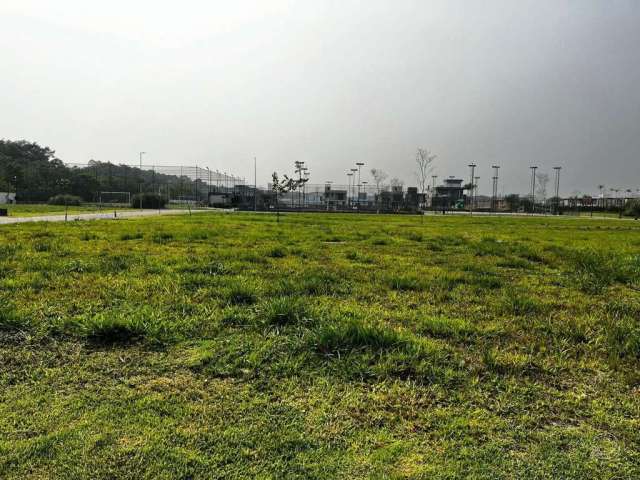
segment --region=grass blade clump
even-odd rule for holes
[[[268,325],[281,326],[292,325],[304,320],[307,314],[308,309],[301,298],[289,296],[283,296],[268,301],[261,310],[260,315],[262,322]]]
[[[258,298],[258,290],[256,284],[245,278],[241,278],[231,281],[226,294],[227,302],[232,305],[250,305],[256,303]]]
[[[423,281],[415,275],[408,275],[392,275],[387,278],[387,283],[389,287],[393,290],[400,291],[420,291],[424,289],[425,285]]]
[[[107,311],[81,318],[75,325],[75,330],[82,336],[93,343],[106,344],[110,344],[131,343],[142,339],[148,331],[148,324],[140,314],[128,315],[122,312]]]
[[[571,268],[571,278],[584,293],[598,294],[602,293],[604,289],[616,283],[629,284],[636,282],[640,272],[640,263],[637,256],[626,258],[618,254],[593,249],[567,250],[566,259]]]
[[[361,322],[354,319],[350,319],[345,321],[331,322],[324,323],[316,332],[316,347],[319,352],[327,354],[352,351],[364,349],[371,349],[377,351],[382,351],[400,348],[406,345],[407,340],[395,330]]]

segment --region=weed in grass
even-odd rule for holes
[[[252,324],[255,320],[255,315],[254,311],[248,308],[240,306],[231,306],[226,308],[222,314],[222,324],[229,326],[247,326]]]
[[[368,264],[372,264],[376,263],[375,257],[353,250],[346,252],[345,257],[349,260],[359,263]]]
[[[498,277],[489,273],[485,274],[474,274],[469,276],[467,282],[471,285],[477,288],[489,290],[493,290],[501,288],[503,285],[502,280]]]
[[[524,294],[516,292],[509,292],[503,299],[502,305],[504,313],[520,316],[536,315],[542,312],[543,308],[539,301],[534,298]]]
[[[234,279],[229,285],[226,297],[229,304],[234,305],[250,305],[256,303],[258,296],[258,292],[254,283],[244,278]]]
[[[299,291],[308,295],[344,295],[350,293],[351,289],[348,283],[347,283],[337,275],[329,272],[317,271],[310,271],[302,277],[302,278],[299,282]]]
[[[619,316],[611,317],[606,320],[606,328],[607,342],[609,349],[611,355],[620,358],[625,358],[640,359],[640,317],[624,316]]]
[[[9,244],[5,245],[0,245],[0,260],[4,260],[13,258],[19,250],[19,246],[14,244]]]
[[[147,327],[139,315],[133,316],[124,315],[118,312],[112,312],[108,311],[92,315],[86,316],[78,320],[75,326],[77,332],[92,342],[102,344],[128,343],[140,340],[144,336],[147,331]]]
[[[418,276],[414,275],[407,275],[392,275],[387,277],[386,281],[389,287],[394,290],[401,291],[420,291],[425,289],[425,284]]]
[[[395,330],[366,323],[353,319],[337,320],[322,323],[320,327],[316,330],[314,339],[316,348],[321,354],[332,354],[343,353],[365,348],[379,351],[401,347],[406,344],[406,339]]]
[[[128,255],[120,254],[113,255],[101,256],[99,266],[99,271],[103,273],[118,273],[126,271],[132,268],[135,263],[135,257]]]
[[[285,249],[280,247],[275,247],[268,251],[267,256],[273,258],[282,258],[286,257],[287,253]]]
[[[15,310],[14,306],[8,303],[3,304],[5,305],[0,305],[0,331],[4,330],[9,331],[20,329],[25,327],[25,321],[23,318],[19,317]]]
[[[585,292],[595,294],[602,293],[605,288],[616,282],[626,283],[631,281],[632,272],[629,270],[628,265],[620,255],[592,249],[583,249],[579,250],[567,250],[566,259],[572,267],[571,277],[581,290]]]
[[[422,242],[424,238],[422,234],[415,232],[411,231],[406,234],[406,238],[411,241],[416,242]]]
[[[119,239],[122,241],[138,240],[143,239],[144,236],[142,232],[127,232],[120,235]]]
[[[468,339],[477,332],[469,321],[457,318],[441,317],[428,317],[420,319],[418,326],[418,332],[439,338],[450,339],[456,341],[463,341]]]
[[[168,243],[174,239],[174,235],[173,234],[169,232],[165,232],[161,231],[162,232],[155,232],[152,237],[152,241],[155,243],[162,244]]]
[[[486,256],[490,255],[495,256],[500,256],[504,255],[506,250],[505,246],[503,242],[493,237],[483,237],[480,241],[475,243],[473,247],[476,255],[479,256]]]
[[[380,237],[376,237],[371,240],[371,244],[377,246],[383,246],[388,245],[391,243],[389,239],[388,238]]]
[[[47,241],[38,241],[33,244],[33,248],[35,252],[42,253],[48,252],[52,250],[53,249],[53,245],[51,242]]]
[[[495,264],[501,268],[524,269],[528,270],[532,268],[530,262],[522,258],[512,256],[508,256],[501,259]]]
[[[94,240],[99,239],[98,235],[92,232],[88,231],[84,231],[80,236],[80,240],[85,241],[90,241]]]
[[[501,375],[525,375],[539,373],[541,368],[535,362],[531,355],[517,352],[503,351],[496,349],[486,349],[483,353],[483,362],[485,367],[491,372]]]
[[[268,325],[281,326],[296,324],[304,320],[308,309],[303,299],[296,297],[286,296],[272,299],[262,306],[259,316],[262,322]]]

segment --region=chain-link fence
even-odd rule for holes
[[[26,167],[13,179],[14,187],[18,201],[27,202],[43,202],[58,194],[69,194],[77,196],[86,202],[103,202],[123,203],[138,193],[152,193],[162,196],[170,203],[191,202],[207,204],[210,192],[232,192],[239,186],[245,184],[244,179],[227,173],[196,166],[132,165],[92,161],[88,163],[60,163],[52,166],[47,172],[43,173],[42,168]]]

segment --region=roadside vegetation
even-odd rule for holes
[[[0,478],[639,478],[640,469],[640,225],[631,220],[589,220],[554,218],[429,217],[358,215],[283,215],[279,224],[273,215],[212,213],[189,216],[52,224],[29,224],[0,226]]]

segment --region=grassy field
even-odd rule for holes
[[[0,478],[439,478],[640,478],[640,226],[632,221],[545,218],[433,217],[349,215],[284,215],[279,226],[272,215],[211,213],[190,217],[155,217],[133,220],[13,225],[0,228]]]

